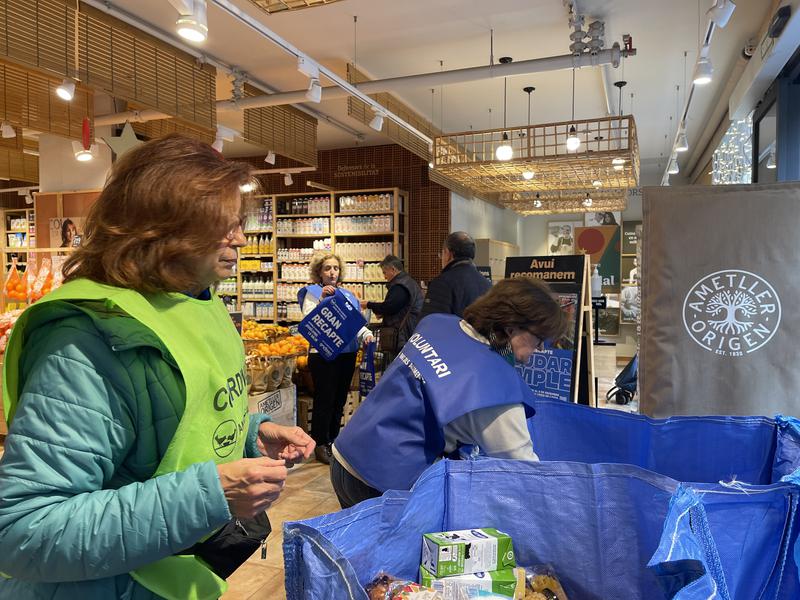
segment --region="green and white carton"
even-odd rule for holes
[[[454,575],[468,574],[509,569],[516,566],[511,537],[493,528],[476,529],[423,534],[422,565],[429,573],[438,578]]]
[[[435,590],[446,600],[460,600],[467,597],[468,593],[472,591],[483,591],[511,598],[515,597],[515,593],[518,585],[518,578],[515,568],[472,574],[463,574],[440,578],[435,577],[424,568],[420,566],[420,584]]]

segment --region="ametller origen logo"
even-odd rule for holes
[[[741,356],[756,351],[767,343],[777,331],[781,317],[780,300],[774,288],[763,278],[753,273],[742,270],[730,269],[709,274],[698,281],[686,295],[683,307],[683,320],[687,331],[694,341],[707,350],[723,356]]]

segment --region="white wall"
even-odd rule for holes
[[[512,210],[501,208],[478,199],[469,200],[451,191],[451,231],[465,231],[474,239],[487,238],[519,245],[519,224],[522,218]]]
[[[105,144],[99,143],[95,159],[85,162],[79,162],[74,157],[71,140],[51,134],[42,134],[39,138],[39,162],[40,192],[48,192],[101,189],[105,182],[106,175],[111,166],[111,151]]]

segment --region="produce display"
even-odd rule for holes
[[[53,270],[51,260],[44,257],[37,272],[35,262],[29,262],[26,272],[22,273],[18,270],[16,258],[14,258],[6,278],[4,289],[5,297],[11,302],[35,302],[55,288],[61,285],[62,276],[60,270]]]
[[[303,357],[308,353],[309,343],[301,335],[296,334],[271,343],[261,343],[256,345],[249,354],[264,357],[281,357],[298,356]]]
[[[0,314],[0,352],[4,352],[11,332],[11,330],[20,314],[24,311],[21,309],[17,309]]]
[[[251,320],[243,320],[242,337],[247,340],[266,340],[283,336],[289,335],[289,328],[271,324],[264,324]]]

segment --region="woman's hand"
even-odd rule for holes
[[[375,340],[374,336],[370,333],[365,336],[363,340],[363,343],[365,346],[375,341]]]
[[[327,285],[322,288],[322,296],[323,298],[329,296],[331,296],[335,294],[336,290],[335,286],[331,285]]]
[[[262,455],[275,459],[284,460],[288,469],[309,458],[314,451],[315,441],[299,427],[291,427],[283,426],[270,422],[262,422],[259,427],[257,446]]]
[[[231,514],[238,518],[251,518],[267,509],[271,504],[277,500],[284,485],[287,474],[285,461],[264,457],[260,458],[243,459],[223,464],[217,465],[218,474]]]

